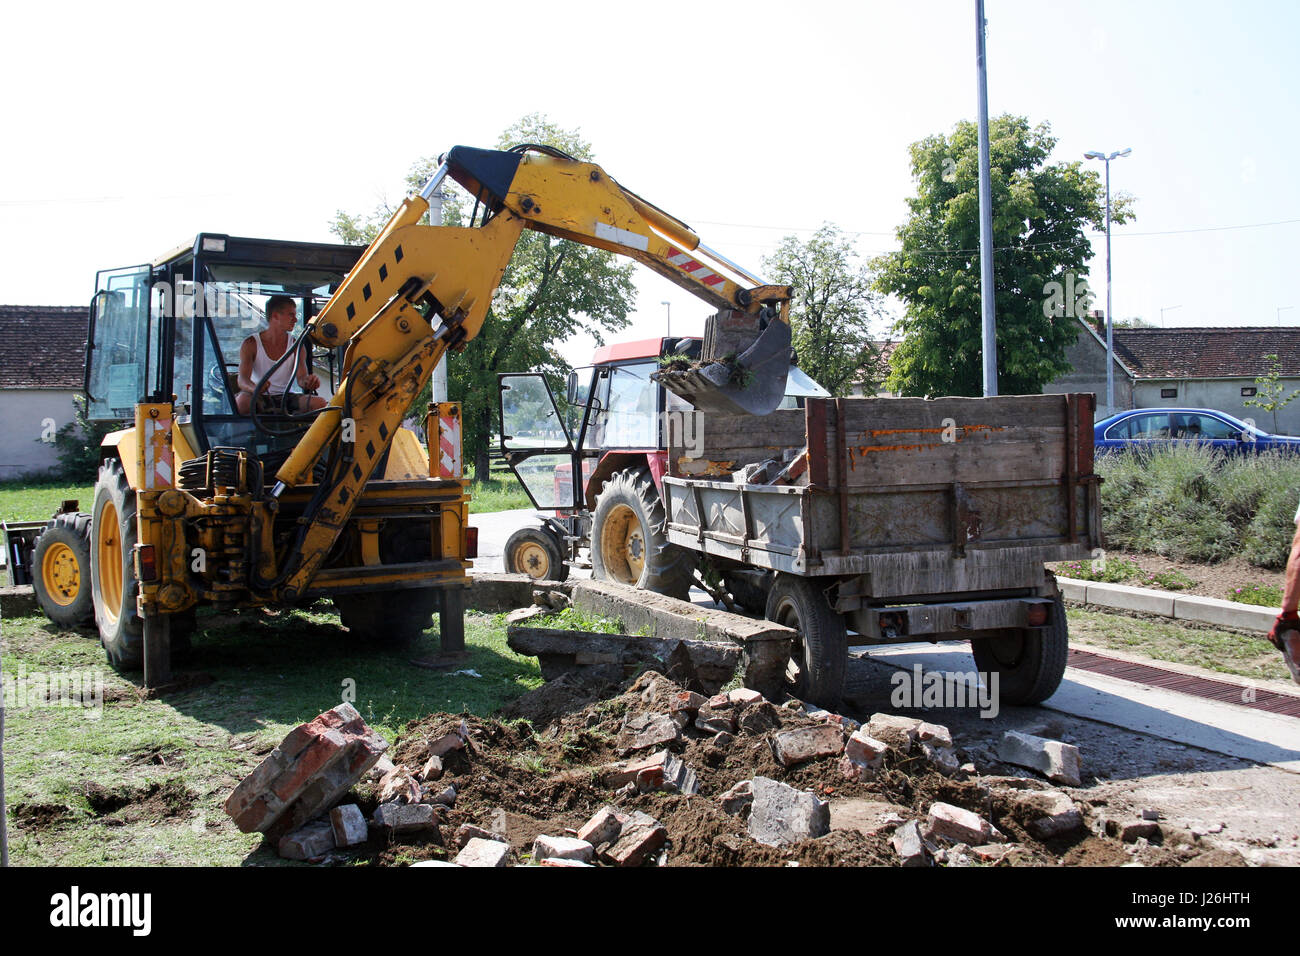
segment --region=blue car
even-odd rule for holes
[[[1148,449],[1164,447],[1174,443],[1196,442],[1221,449],[1231,454],[1277,450],[1300,452],[1300,438],[1270,434],[1221,411],[1196,408],[1149,408],[1131,410],[1114,415],[1096,423],[1094,431],[1096,451]]]

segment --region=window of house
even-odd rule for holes
[[[1241,397],[1254,397],[1257,393],[1257,388],[1252,386],[1253,387],[1241,387]]]
[[[1161,399],[1173,398],[1177,397],[1177,388],[1161,388]]]

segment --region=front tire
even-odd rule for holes
[[[55,516],[36,540],[32,560],[34,592],[45,614],[53,623],[70,628],[90,626],[95,620],[91,581],[91,515],[84,513],[66,513]]]
[[[998,697],[1004,702],[1014,705],[1030,705],[1040,703],[1054,694],[1063,678],[1068,656],[1068,627],[1062,598],[1058,595],[1053,601],[1047,627],[1014,629],[999,637],[971,640],[972,653],[978,670],[984,674],[997,672],[999,676]]]
[[[143,661],[143,622],[137,611],[138,582],[135,573],[133,553],[137,541],[136,496],[127,481],[121,464],[114,459],[101,464],[92,507],[90,561],[94,615],[101,643],[112,666],[119,671],[140,669]]]
[[[563,561],[561,544],[556,535],[547,528],[527,527],[518,530],[511,535],[505,547],[504,564],[507,572],[527,574],[531,579],[562,581],[567,579],[570,569]]]
[[[613,475],[600,491],[592,521],[591,546],[593,577],[597,580],[612,580],[683,600],[688,599],[694,575],[694,565],[690,552],[669,543],[665,532],[666,514],[649,469],[643,467],[624,470]]]
[[[833,711],[839,707],[845,683],[848,643],[844,618],[831,607],[824,593],[812,580],[778,572],[769,594],[765,614],[766,619],[793,629],[797,632],[786,674],[786,688],[792,696]]]

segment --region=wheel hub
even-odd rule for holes
[[[517,566],[532,578],[537,579],[545,578],[550,570],[550,561],[545,549],[540,545],[534,542],[528,542],[520,546],[517,552]]]
[[[68,606],[75,600],[80,588],[79,567],[75,553],[69,546],[61,542],[57,542],[49,547],[44,554],[41,571],[44,589],[50,598],[59,606]]]

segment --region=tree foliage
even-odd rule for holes
[[[1086,276],[1091,247],[1084,228],[1104,229],[1104,190],[1100,174],[1079,161],[1047,163],[1056,142],[1046,122],[1032,127],[1026,118],[1004,115],[990,121],[990,153],[999,392],[1006,394],[1038,393],[1047,382],[1070,369],[1064,350],[1076,340],[1083,296],[1064,303],[1054,301],[1048,285],[1073,287]],[[896,324],[903,339],[892,357],[889,387],[908,395],[979,395],[982,390],[982,369],[977,126],[960,121],[949,136],[934,135],[911,145],[911,164],[918,191],[908,200],[909,218],[897,231],[902,250],[879,258],[877,289],[901,298],[906,311]],[[1120,224],[1131,219],[1131,197],[1112,194],[1112,221]]]
[[[855,383],[862,382],[868,387],[867,394],[874,394],[880,378],[877,366],[879,351],[871,340],[871,324],[879,315],[878,297],[872,290],[872,276],[866,264],[859,260],[851,243],[834,224],[826,223],[805,243],[794,236],[784,237],[774,255],[764,258],[764,267],[776,283],[794,287],[791,315],[792,336],[800,367],[836,396],[844,396]]]
[[[621,261],[614,254],[526,229],[517,245],[479,334],[459,353],[448,359],[448,395],[463,404],[463,448],[466,459],[474,462],[478,478],[487,477],[489,444],[496,426],[497,372],[543,371],[556,383],[570,369],[556,346],[575,332],[584,331],[603,344],[603,332],[625,329],[635,298],[631,261]],[[592,161],[591,147],[576,130],[563,130],[539,114],[529,114],[502,132],[495,148],[504,149],[519,143],[536,143],[558,148],[582,160]],[[372,212],[354,215],[339,210],[330,228],[342,241],[355,243],[370,242],[387,221],[393,209],[382,204]],[[466,225],[468,198],[448,179],[444,184],[443,220],[446,225]],[[413,165],[405,183],[412,192],[423,186],[436,167],[434,158],[423,158]],[[413,407],[419,411],[429,402],[428,385]]]

